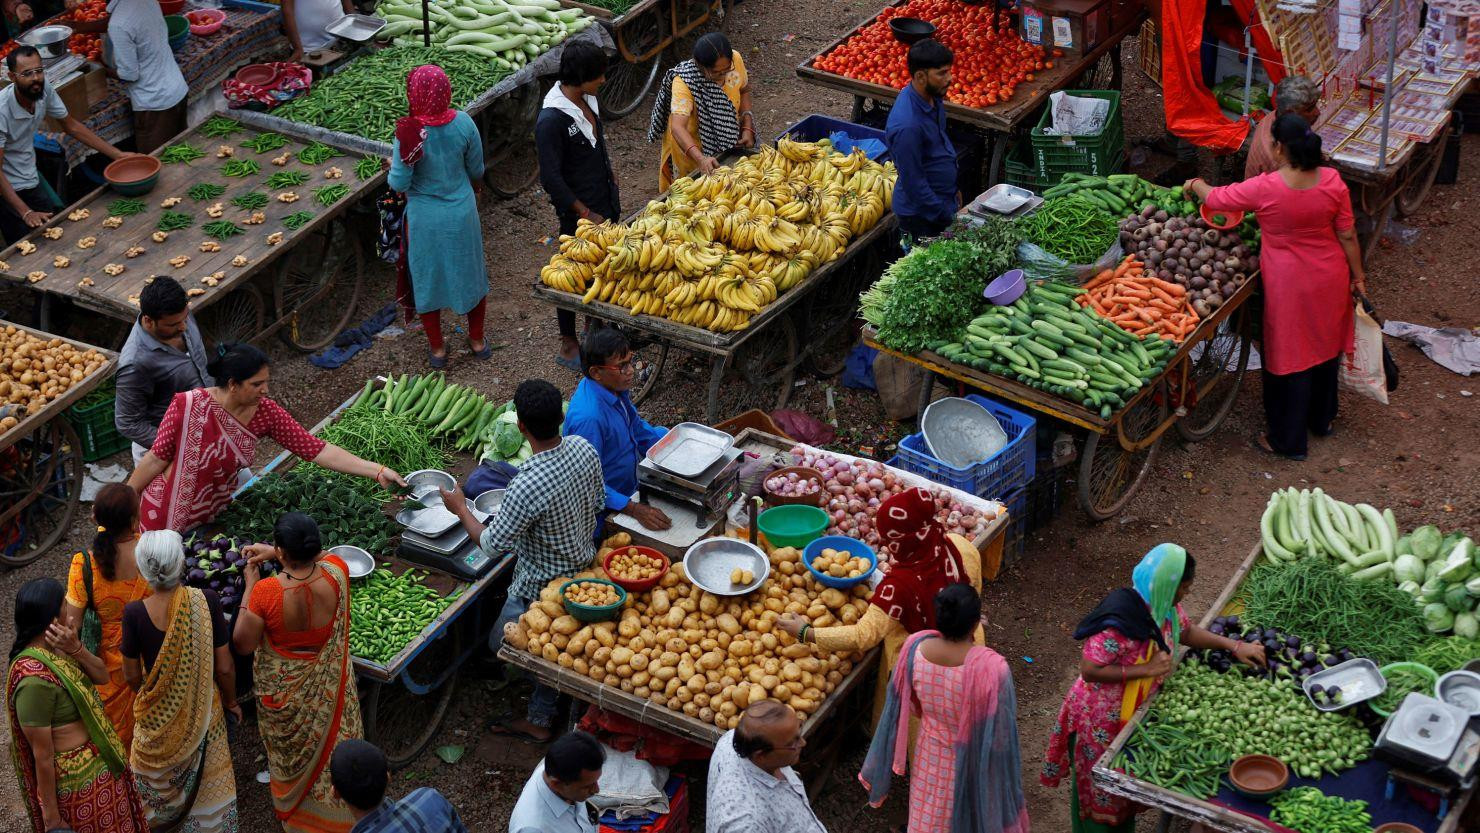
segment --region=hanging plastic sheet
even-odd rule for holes
[[[1172,133],[1197,145],[1223,153],[1232,153],[1242,146],[1251,126],[1245,121],[1230,121],[1222,112],[1216,100],[1203,82],[1200,59],[1206,0],[1163,0],[1161,25],[1163,97],[1167,124]]]

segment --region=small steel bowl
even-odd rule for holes
[[[498,511],[506,492],[506,489],[492,489],[477,496],[472,502],[473,509],[486,515],[493,515]]]
[[[35,28],[21,35],[17,40],[22,43],[29,45],[37,49],[43,61],[60,57],[68,53],[68,40],[74,34],[70,26],[53,24]]]
[[[353,579],[360,578],[367,576],[375,570],[375,560],[367,551],[359,547],[350,545],[340,545],[327,549],[328,553],[338,556],[344,561],[348,569],[349,577]]]
[[[412,494],[419,497],[428,493],[437,495],[436,489],[445,489],[451,491],[457,487],[457,482],[454,476],[444,471],[438,470],[419,470],[406,475],[405,479]]]

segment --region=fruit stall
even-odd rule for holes
[[[245,127],[233,116],[218,115],[187,131],[149,157],[130,157],[109,167],[115,185],[102,187],[57,213],[45,225],[0,253],[0,276],[38,291],[63,296],[82,306],[130,325],[137,316],[139,292],[154,275],[172,275],[185,286],[207,339],[214,342],[243,341],[279,330],[288,342],[306,351],[329,344],[353,315],[363,281],[360,240],[345,215],[347,208],[385,183],[380,158],[350,156],[335,147]],[[318,303],[334,293],[336,304]]]
[[[798,365],[807,360],[831,373],[839,371],[853,336],[852,324],[858,293],[875,277],[892,242],[893,165],[872,160],[861,147],[843,155],[824,142],[795,140],[789,136],[822,117],[812,117],[789,130],[775,145],[736,158],[709,175],[679,180],[668,192],[619,223],[580,223],[574,236],[562,236],[559,251],[543,269],[533,295],[557,307],[615,323],[634,336],[643,366],[632,396],[638,402],[656,387],[671,348],[692,354],[710,366],[705,422],[712,425],[722,414],[786,405]],[[879,132],[837,121],[841,129],[872,135]]]
[[[391,155],[395,119],[407,112],[405,78],[410,69],[427,64],[439,65],[447,73],[453,89],[452,106],[474,118],[484,142],[485,183],[499,196],[511,197],[533,183],[539,174],[532,134],[544,92],[540,79],[557,73],[561,41],[584,40],[608,49],[612,42],[605,30],[579,11],[564,10],[553,0],[518,6],[526,16],[536,7],[542,16],[516,25],[502,0],[461,0],[452,4],[431,4],[432,36],[427,46],[421,34],[421,5],[387,2],[380,3],[377,13],[390,22],[375,36],[390,45],[361,52],[327,76],[316,80],[308,93],[267,112],[242,112],[241,119],[254,127],[386,158]],[[525,35],[524,29],[541,31],[541,35]]]
[[[958,216],[958,227],[892,265],[861,301],[867,344],[920,367],[926,374],[920,400],[922,413],[937,375],[1035,411],[1086,433],[1079,455],[1078,502],[1093,519],[1104,520],[1121,511],[1148,475],[1163,435],[1173,426],[1184,439],[1196,442],[1212,434],[1231,410],[1248,362],[1250,317],[1243,306],[1256,289],[1258,232],[1251,218],[1219,214],[1204,218],[1178,189],[1161,188],[1130,174],[1104,177],[1070,174],[1030,213],[1008,216],[982,211],[980,198]]]
[[[871,580],[889,564],[873,547],[872,513],[878,498],[917,485],[935,493],[942,523],[971,539],[984,553],[984,576],[994,575],[987,565],[998,554],[1009,517],[1004,507],[879,463],[830,452],[746,428],[735,439],[736,447],[751,455],[778,455],[813,472],[808,476],[823,497],[820,524],[792,538],[762,513],[757,523],[762,547],[752,545],[747,527],[696,542],[680,558],[640,544],[625,531],[606,539],[591,569],[550,581],[530,610],[506,631],[499,658],[526,669],[537,679],[577,699],[711,748],[749,702],[768,697],[788,702],[802,716],[802,737],[820,746],[829,745],[847,722],[831,719],[849,710],[850,697],[872,695],[878,652],[837,656],[797,642],[774,625],[783,612],[803,613],[816,626],[855,623],[867,609]],[[813,505],[777,502],[787,469],[775,469],[766,478],[771,510],[813,510]],[[606,595],[604,605],[570,598],[571,587]]]
[[[0,539],[0,564],[16,568],[36,560],[71,530],[83,483],[83,454],[81,440],[63,412],[111,377],[118,357],[115,352],[62,338],[12,322],[0,321],[0,440]]]
[[[1046,104],[1050,93],[1070,87],[1119,88],[1120,42],[1139,27],[1144,10],[1138,4],[1109,2],[1096,5],[1097,36],[1091,37],[1075,23],[1073,43],[1064,48],[1027,42],[1022,36],[1017,10],[1005,10],[992,3],[973,4],[949,0],[899,0],[848,31],[797,66],[797,75],[808,83],[853,95],[852,122],[867,121],[871,112],[888,108],[909,80],[906,66],[907,40],[917,40],[923,32],[893,32],[890,24],[900,17],[924,21],[933,27],[933,36],[955,52],[954,82],[946,97],[946,118],[981,133],[989,146],[983,158],[984,185],[998,183],[1007,149],[1030,117]],[[881,123],[883,115],[875,113],[873,119]]]
[[[1184,817],[1221,831],[1267,833],[1271,823],[1301,833],[1365,831],[1456,833],[1476,792],[1476,760],[1480,747],[1480,653],[1475,614],[1480,597],[1467,591],[1466,581],[1480,574],[1472,539],[1427,525],[1402,535],[1392,511],[1340,501],[1316,489],[1289,489],[1274,492],[1261,522],[1262,536],[1200,623],[1214,633],[1265,646],[1268,670],[1245,669],[1226,651],[1183,650],[1173,672],[1125,725],[1097,763],[1091,776],[1098,787],[1169,815]]]

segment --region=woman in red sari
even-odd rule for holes
[[[403,478],[390,468],[362,459],[311,435],[283,408],[267,396],[270,372],[267,355],[251,345],[237,344],[219,347],[217,357],[207,368],[217,385],[176,394],[163,418],[153,447],[144,455],[127,483],[141,494],[139,524],[142,531],[170,529],[183,533],[212,520],[230,501],[239,484],[239,472],[254,463],[257,441],[267,435],[297,456],[331,470],[375,479],[382,487],[405,486]]]

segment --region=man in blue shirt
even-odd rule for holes
[[[671,520],[659,509],[639,503],[632,497],[637,491],[637,465],[653,444],[666,435],[666,429],[650,425],[639,416],[629,394],[635,375],[630,344],[624,335],[613,327],[592,329],[586,336],[580,353],[584,377],[572,396],[564,422],[564,434],[583,437],[600,455],[606,495],[605,510],[630,515],[647,529],[662,530],[671,527]]]
[[[912,44],[907,57],[907,65],[912,81],[903,90],[889,114],[886,129],[886,142],[898,172],[891,208],[897,217],[902,240],[919,240],[937,236],[949,226],[960,204],[957,182],[957,161],[955,149],[947,135],[944,97],[952,82],[953,55],[950,49],[931,38]]]
[[[455,809],[437,790],[427,787],[418,788],[399,801],[384,799],[389,779],[388,762],[382,751],[365,740],[352,739],[339,742],[331,755],[330,772],[334,794],[347,804],[355,821],[350,833],[468,833]]]

